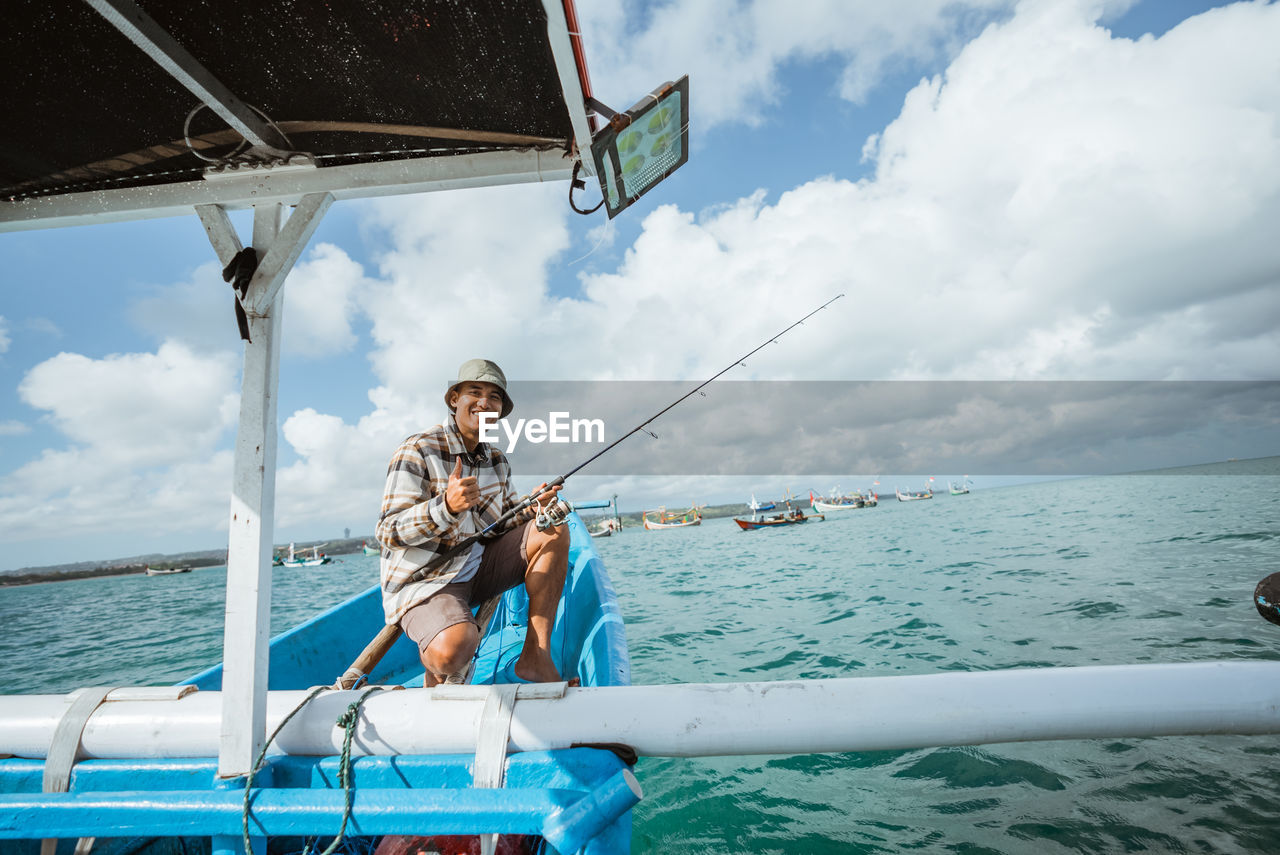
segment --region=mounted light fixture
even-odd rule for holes
[[[689,114],[688,75],[673,83],[667,81],[627,111],[618,114],[594,99],[588,99],[588,106],[608,120],[608,125],[592,139],[591,152],[607,212],[610,219],[632,204],[688,160]]]

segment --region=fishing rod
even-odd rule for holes
[[[647,429],[650,424],[734,368],[744,364],[746,360],[783,336],[845,295],[840,293],[773,336],[682,396],[574,468],[546,483],[536,491],[524,497],[483,530],[467,537],[445,550],[432,561],[403,581],[387,587],[388,593],[394,594],[407,585],[419,580],[525,510],[536,504],[540,505],[539,499],[544,495],[633,435]],[[563,514],[554,514],[546,518],[550,525],[557,525],[563,522]],[[571,510],[571,505],[564,513]]]

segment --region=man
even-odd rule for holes
[[[569,541],[567,525],[538,530],[530,508],[504,530],[443,562],[437,559],[452,545],[490,525],[519,501],[511,483],[511,467],[501,450],[480,441],[480,413],[497,413],[503,419],[514,409],[502,370],[492,361],[475,358],[464,363],[443,397],[451,413],[443,424],[407,438],[395,452],[389,467],[377,537],[383,547],[381,566],[384,611],[388,625],[397,623],[418,646],[428,688],[467,668],[478,646],[481,634],[470,609],[523,581],[529,596],[529,618],[524,646],[514,668],[515,679],[528,682],[555,682],[561,679],[550,654],[550,635],[567,570]],[[558,486],[542,497],[544,504],[557,499]],[[406,582],[426,566],[423,578]]]

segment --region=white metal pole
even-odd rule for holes
[[[271,562],[275,484],[280,326],[284,290],[278,290],[266,311],[249,311],[250,343],[246,343],[231,500],[224,640],[222,708],[217,771],[222,778],[247,774],[265,739],[270,607]],[[255,208],[252,244],[260,259],[269,251],[281,228],[282,205],[272,203]]]
[[[563,0],[542,0],[548,23],[548,37],[574,135],[584,175],[595,176],[595,167],[590,152],[592,137],[585,102],[585,98],[574,55],[564,7]]]
[[[281,133],[257,115],[167,32],[131,0],[86,0],[90,5],[121,33],[156,62],[167,73],[204,103],[238,133],[254,145],[287,146],[287,142]]]
[[[526,697],[547,686],[521,686],[509,730],[511,751],[565,748],[577,743],[623,743],[642,755],[679,757],[867,751],[1040,740],[1118,738],[1202,734],[1280,734],[1280,662],[1209,662],[1183,664],[1040,669],[755,683],[703,684],[567,689],[562,698]],[[351,750],[357,755],[474,753],[488,686],[444,686],[376,693],[363,706]],[[88,720],[81,741],[81,757],[118,758],[209,757],[217,747],[218,693],[197,692],[177,701],[113,701],[105,704]],[[70,703],[66,696],[0,696],[0,752],[27,757],[43,757],[57,722]],[[333,755],[342,751],[343,730],[334,723],[358,692],[323,693],[286,726],[270,750],[297,755]],[[267,719],[272,728],[308,695],[306,691],[270,692]]]

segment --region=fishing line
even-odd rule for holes
[[[547,516],[546,512],[542,511],[539,499],[550,491],[633,435],[642,431],[655,435],[647,429],[650,424],[734,368],[745,364],[746,360],[783,336],[845,295],[842,292],[781,331],[771,336],[758,346],[732,362],[726,367],[611,443],[603,449],[566,473],[545,484],[535,493],[527,496],[481,531],[467,537],[447,549],[426,565],[416,571],[402,582],[394,583],[386,588],[387,592],[393,594],[424,577],[526,509],[538,505],[540,516]]]
[[[594,246],[587,253],[569,263],[565,266],[572,266],[584,260],[593,254],[602,244],[607,236],[611,236],[613,232],[612,220],[606,222],[600,230],[600,235]]]

